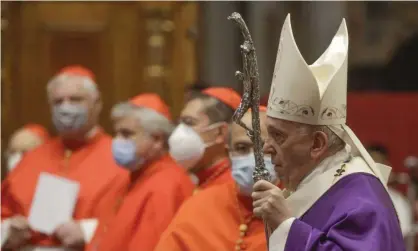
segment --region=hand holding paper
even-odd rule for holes
[[[79,191],[79,183],[65,178],[43,172],[40,174],[28,219],[31,228],[45,234],[52,235],[59,225],[72,221],[72,217]]]
[[[81,247],[85,244],[84,235],[81,225],[76,222],[73,221],[62,224],[56,229],[55,234],[61,242],[62,243],[64,247],[71,247],[75,248],[77,247]]]
[[[26,244],[30,237],[30,232],[29,225],[25,217],[19,215],[3,221],[2,226],[1,246],[7,248],[12,249],[16,249]]]

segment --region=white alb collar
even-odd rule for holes
[[[346,161],[350,158],[351,154],[351,147],[347,144],[346,143],[346,147],[335,154],[326,158],[309,174],[302,180],[296,189],[297,190],[299,189],[309,182],[317,176],[342,163]]]

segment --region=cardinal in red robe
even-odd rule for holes
[[[168,138],[174,128],[168,107],[157,94],[147,93],[135,97],[128,102],[116,105],[112,110],[112,118],[116,134],[113,140],[112,147],[113,157],[118,164],[130,172],[130,176],[115,183],[111,191],[111,196],[107,196],[108,200],[98,207],[103,208],[99,226],[95,235],[87,250],[92,251],[153,251],[161,235],[169,224],[179,208],[186,199],[192,195],[194,187],[185,169],[181,167],[173,160],[169,154]]]
[[[92,233],[85,224],[89,218],[94,222],[98,215],[97,206],[108,190],[118,179],[127,175],[126,171],[116,165],[111,153],[111,137],[105,133],[98,124],[98,120],[102,105],[99,92],[92,72],[81,66],[68,66],[63,69],[48,83],[47,92],[52,115],[52,120],[59,136],[48,140],[37,148],[26,153],[17,166],[1,184],[2,247],[14,250],[24,247],[28,250],[34,250],[39,246],[55,247],[59,250],[70,247],[82,250],[91,237]],[[79,183],[80,187],[72,221],[63,224],[56,229],[53,235],[42,234],[31,230],[27,218],[29,214],[38,179],[41,173],[47,173],[62,177]]]
[[[253,184],[252,176],[255,166],[255,161],[253,151],[253,145],[242,126],[232,123],[229,145],[233,180],[220,185],[208,188],[195,195],[184,204],[160,240],[155,251],[188,251],[239,250],[266,251],[267,245],[263,222],[258,218],[254,217],[253,212],[251,195]],[[277,180],[275,175],[274,168],[270,160],[270,156],[265,156],[265,166],[270,173],[272,180]],[[251,113],[247,112],[242,120],[251,129]],[[265,107],[260,107],[261,125],[265,123]],[[261,134],[264,139],[267,135],[266,127],[262,125]]]

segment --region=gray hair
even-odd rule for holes
[[[111,119],[114,120],[122,117],[129,116],[133,116],[138,119],[139,122],[146,132],[152,135],[153,134],[162,133],[165,137],[165,143],[167,143],[169,137],[175,128],[175,127],[171,121],[162,115],[155,111],[149,108],[143,107],[139,107],[126,102],[120,103],[114,106],[111,111]]]
[[[338,151],[345,147],[345,142],[327,126],[325,125],[316,125],[300,124],[299,128],[302,128],[312,133],[318,131],[322,132],[327,135],[328,141],[328,151],[332,152],[333,153]]]
[[[97,87],[97,86],[93,80],[87,77],[68,74],[63,73],[56,76],[51,79],[47,84],[47,94],[49,99],[53,89],[57,87],[59,85],[69,80],[81,80],[84,89],[87,90],[93,99],[97,99],[99,96],[99,91]]]

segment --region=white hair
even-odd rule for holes
[[[144,129],[147,133],[152,134],[160,133],[164,134],[166,143],[167,143],[169,137],[173,131],[175,127],[171,121],[164,116],[157,112],[152,109],[144,107],[139,107],[126,102],[115,105],[111,111],[111,116],[112,120],[118,119],[122,117],[129,116],[133,116],[138,119],[139,123]]]
[[[51,79],[47,84],[47,91],[48,97],[49,99],[53,89],[57,87],[59,85],[69,80],[81,80],[84,89],[87,90],[93,99],[97,99],[99,96],[99,91],[96,84],[92,79],[88,77],[69,74],[67,74],[63,73],[56,76]]]
[[[302,124],[301,128],[302,128],[311,132],[320,131],[327,135],[328,141],[328,150],[332,152],[336,152],[345,147],[346,143],[326,125],[314,125]]]

